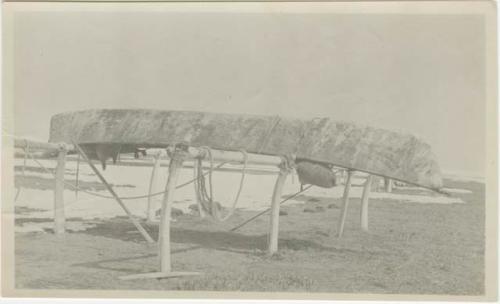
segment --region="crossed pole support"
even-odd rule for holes
[[[88,163],[90,167],[97,176],[105,186],[128,216],[133,224],[145,239],[149,243],[154,243],[154,241],[148,233],[142,226],[139,222],[133,215],[113,189],[88,157],[81,147],[74,141],[73,144],[77,150],[84,160]]]
[[[179,172],[185,159],[202,158],[207,156],[203,150],[195,148],[191,148],[186,145],[178,145],[166,150],[170,157],[169,174],[162,203],[159,239],[159,257],[160,271],[151,273],[130,275],[121,277],[121,279],[162,278],[195,275],[199,275],[199,272],[173,272],[171,265],[170,230],[171,210]],[[43,143],[15,140],[15,146],[22,148],[29,146],[58,151],[57,165],[55,174],[54,197],[54,233],[59,234],[65,233],[64,195],[63,197],[64,183],[65,161],[68,150],[76,149],[107,188],[130,218],[133,223],[149,244],[155,242],[152,238],[134,217],[102,175],[93,164],[79,145],[75,142],[71,145],[63,144]],[[294,157],[283,157],[256,155],[248,155],[248,161],[256,164],[271,165],[277,165],[280,170],[273,190],[270,219],[270,229],[268,243],[268,255],[274,255],[278,249],[279,219],[280,201],[286,179],[293,167]],[[368,231],[368,202],[373,176],[369,174],[364,185],[361,203],[360,221],[362,230]],[[337,231],[338,237],[342,237],[347,213],[353,171],[349,168],[345,185],[341,217]],[[226,151],[215,151],[213,159],[217,161],[237,161],[236,152]],[[149,192],[151,196],[153,189],[153,183],[159,170],[161,154],[157,154],[151,178]],[[386,183],[389,192],[392,188],[392,181],[387,178]],[[151,201],[148,201],[148,210],[153,210]]]
[[[129,275],[120,277],[121,280],[164,278],[199,275],[199,272],[184,272],[172,271],[171,258],[170,226],[171,216],[171,210],[179,174],[185,160],[189,159],[204,158],[207,156],[205,150],[186,146],[188,145],[177,145],[166,150],[170,158],[167,183],[165,188],[165,192],[162,203],[161,218],[158,243],[159,251],[159,265],[160,271],[156,272]],[[278,236],[279,202],[281,197],[283,185],[287,176],[291,169],[285,165],[280,157],[256,155],[248,155],[248,160],[254,163],[272,165],[278,165],[280,170],[273,193],[273,210],[271,214],[271,227],[269,253],[273,253],[277,252]],[[241,156],[239,152],[223,151],[212,151],[212,156],[214,161],[237,161]]]
[[[54,233],[61,235],[65,233],[64,186],[64,176],[67,151],[75,149],[89,164],[92,169],[114,197],[130,218],[132,222],[143,236],[148,243],[154,243],[154,241],[140,224],[133,216],[97,169],[88,158],[83,150],[74,141],[73,144],[55,143],[44,143],[34,141],[15,139],[15,147],[22,148],[30,147],[49,150],[56,150],[58,153],[54,189]],[[249,154],[249,161],[257,164],[272,165],[277,165],[280,169],[275,185],[272,196],[268,253],[271,255],[277,252],[278,245],[279,213],[280,208],[279,203],[282,193],[284,183],[290,171],[293,158],[289,158],[287,163],[288,167],[284,164],[283,158]],[[361,228],[364,231],[368,231],[368,209],[369,197],[373,180],[373,175],[368,175],[364,187],[361,202],[360,218]],[[347,175],[343,197],[343,203],[340,220],[338,224],[337,234],[340,238],[343,234],[349,202],[349,196],[353,171],[347,170]],[[155,155],[155,161],[150,182],[149,195],[155,190],[153,185],[158,177],[160,164],[161,152]],[[214,160],[221,161],[234,161],[237,159],[236,152],[226,151],[214,151]],[[203,150],[185,147],[185,158],[203,158],[206,157]],[[148,219],[151,220],[154,216],[154,209],[152,197],[148,196]],[[392,191],[392,179],[385,178],[386,191]],[[172,171],[176,172],[177,169],[173,170],[169,168],[169,181]],[[172,154],[172,151],[166,151]],[[181,161],[181,167],[184,160]]]

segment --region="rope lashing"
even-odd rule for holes
[[[212,177],[213,167],[213,156],[209,147],[201,147],[199,148],[205,150],[208,156],[210,164],[210,170],[208,174],[208,180],[209,188],[207,192],[205,177],[202,173],[202,159],[198,158],[194,166],[195,192],[200,207],[213,218],[221,222],[225,221],[233,215],[236,209],[243,187],[246,174],[248,155],[245,150],[239,150],[243,155],[243,168],[237,193],[228,213],[222,217],[221,207],[218,202],[214,201],[213,190],[213,181]],[[202,210],[200,210],[201,215]]]

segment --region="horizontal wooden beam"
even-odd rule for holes
[[[24,139],[14,139],[14,147],[17,148],[24,148],[40,150],[58,150],[63,149],[67,151],[72,150],[76,149],[75,148],[72,144],[62,143],[54,143],[42,142]]]
[[[265,165],[276,166],[282,163],[283,159],[277,156],[256,154],[236,151],[227,151],[217,150],[211,149],[210,151],[213,161],[222,162],[232,162],[239,161],[243,162],[246,156],[247,164],[260,165]],[[209,152],[207,149],[194,147],[189,147],[187,151],[187,158],[190,159],[201,158],[204,160],[209,160],[210,158]]]
[[[245,159],[245,153],[247,158],[247,163],[257,165],[270,165],[274,166],[278,165],[282,162],[282,158],[277,156],[265,155],[232,151],[215,150],[210,150],[213,160],[219,162],[234,162],[239,161],[243,162]],[[75,150],[74,145],[65,143],[54,143],[42,142],[24,139],[15,139],[14,144],[15,148],[26,148],[38,150],[56,150],[65,149],[66,151]],[[209,154],[208,150],[203,148],[189,147],[187,152],[188,159],[203,158],[201,159],[209,160]],[[155,149],[155,151],[159,151],[163,149]]]

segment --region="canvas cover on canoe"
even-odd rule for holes
[[[250,153],[273,155],[295,155],[299,158],[325,163],[383,176],[437,190],[443,186],[439,167],[430,146],[413,135],[365,126],[359,126],[353,123],[336,121],[329,118],[304,119],[283,117],[240,114],[227,114],[200,112],[129,109],[104,109],[102,110],[89,110],[59,114],[52,117],[49,142],[75,142],[87,147],[97,144],[110,143],[119,144],[131,147],[164,147],[170,144],[185,143],[195,147],[204,146],[222,150],[238,150],[243,149]]]

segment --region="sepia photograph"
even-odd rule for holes
[[[494,1],[290,2],[156,2],[130,3],[102,2],[14,2],[3,2],[2,205],[2,295],[8,297],[197,298],[264,299],[497,301],[497,239],[498,235],[496,7]]]

